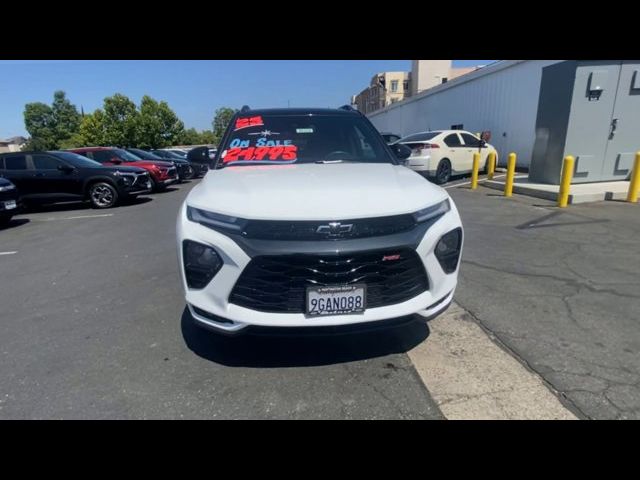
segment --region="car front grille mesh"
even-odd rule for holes
[[[366,297],[367,309],[400,303],[410,299],[429,289],[429,284],[423,264],[415,251],[407,248],[381,251],[362,252],[351,254],[325,255],[309,255],[297,254],[277,256],[258,256],[251,260],[238,280],[230,296],[230,302],[251,309],[267,312],[290,313],[305,313],[306,288],[310,287],[358,284],[366,284],[367,290]]]

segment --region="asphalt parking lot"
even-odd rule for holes
[[[0,252],[17,252],[0,256],[2,321],[0,325],[0,418],[371,418],[443,418],[404,352],[428,336],[425,324],[387,332],[337,338],[219,338],[191,325],[186,316],[175,247],[175,221],[179,205],[196,181],[120,208],[101,211],[76,206],[54,207],[16,217],[10,228],[0,231]]]
[[[485,354],[504,357],[503,368],[519,368],[541,385],[546,399],[580,418],[640,418],[640,354],[638,272],[640,265],[638,206],[615,202],[578,205],[560,213],[550,202],[518,196],[508,200],[485,188],[472,192],[461,182],[449,189],[461,213],[467,234],[454,313],[426,324],[416,323],[381,332],[335,337],[215,337],[192,325],[187,315],[178,276],[174,229],[177,209],[197,180],[116,209],[98,211],[76,205],[53,206],[17,216],[8,229],[0,230],[0,269],[2,273],[0,339],[0,418],[271,418],[436,419],[449,417],[447,406],[458,402],[457,418],[483,418],[487,415],[443,394],[446,360],[473,354],[451,344],[463,322],[490,341]],[[506,391],[485,371],[479,373],[479,396]],[[509,396],[513,418],[526,417],[519,409],[518,396]],[[467,342],[467,351],[481,344]],[[566,418],[554,411],[550,418]]]

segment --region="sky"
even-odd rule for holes
[[[186,128],[210,129],[216,108],[226,106],[237,108],[247,104],[253,108],[280,107],[336,107],[349,103],[351,96],[365,88],[375,73],[385,71],[410,71],[411,60],[287,60],[231,61],[194,60],[150,61],[122,60],[96,61],[72,60],[16,61],[0,60],[0,140],[18,135],[29,136],[24,128],[23,113],[25,104],[31,102],[52,103],[54,90],[64,90],[71,102],[86,113],[102,107],[103,99],[116,93],[122,93],[138,104],[145,93],[158,101],[165,100],[184,123]],[[486,65],[494,60],[454,60],[454,67]]]

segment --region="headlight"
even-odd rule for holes
[[[190,221],[195,222],[216,230],[224,230],[229,231],[232,233],[237,233],[241,232],[246,221],[237,217],[234,217],[207,211],[188,206],[187,207],[187,217]]]
[[[220,256],[212,247],[189,240],[183,240],[183,260],[186,279],[189,288],[202,289],[208,284],[217,272],[221,269],[223,262]]]
[[[4,192],[14,190],[16,187],[13,185],[9,185],[7,186],[0,186],[0,192]]]
[[[444,272],[448,274],[454,272],[457,267],[461,249],[462,233],[462,229],[459,227],[442,236],[435,248],[435,255],[443,269]]]
[[[417,223],[421,223],[426,221],[440,216],[446,213],[450,210],[450,203],[448,199],[447,199],[437,204],[432,206],[431,206],[414,213],[414,217]]]

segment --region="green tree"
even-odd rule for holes
[[[104,114],[102,110],[98,109],[92,114],[86,114],[82,119],[77,133],[73,134],[67,139],[60,142],[59,148],[70,148],[86,146],[101,146],[105,145]]]
[[[200,134],[200,139],[199,143],[206,144],[213,144],[217,143],[215,139],[215,137],[213,131],[209,130],[203,130]]]
[[[80,136],[84,145],[91,146],[103,146],[107,145],[106,139],[105,120],[105,115],[104,111],[100,109],[96,109],[92,114],[85,115],[81,122],[79,130]]]
[[[200,135],[195,128],[190,128],[184,130],[176,141],[175,144],[186,145],[195,145],[200,143]]]
[[[59,145],[67,140],[72,136],[78,133],[81,119],[76,107],[67,99],[64,91],[56,91],[54,94],[54,100],[51,108],[52,114],[54,131],[57,144]]]
[[[25,127],[31,137],[28,141],[25,149],[32,150],[45,150],[58,148],[58,143],[56,137],[56,131],[53,112],[51,107],[41,102],[34,102],[25,105],[24,115]]]
[[[221,139],[233,115],[238,111],[228,107],[222,107],[216,110],[214,119],[212,123],[213,129],[214,143],[218,143]]]
[[[131,147],[136,145],[136,126],[139,114],[133,101],[124,95],[118,93],[110,97],[104,98],[104,117],[103,121],[104,127],[104,143],[111,145],[123,147]]]
[[[135,122],[136,128],[136,143],[138,147],[152,149],[165,147],[174,143],[181,135],[184,130],[184,124],[179,120],[177,116],[164,101],[158,102],[145,94],[141,101],[139,112]]]

